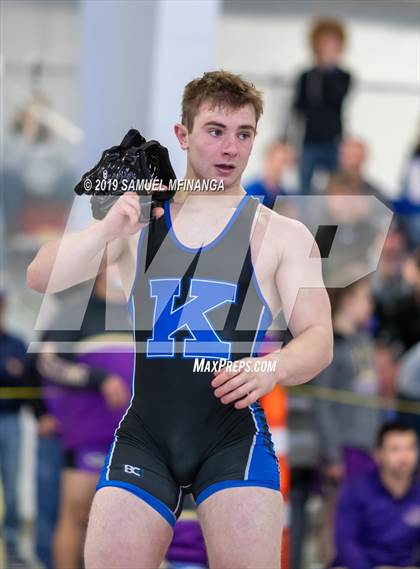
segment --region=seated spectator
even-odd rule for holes
[[[328,262],[324,263],[324,279],[326,286],[338,286],[337,276],[350,265],[358,264],[367,266],[372,252],[375,248],[377,237],[384,231],[378,222],[380,213],[370,199],[360,194],[360,189],[353,175],[344,172],[339,172],[330,176],[325,197],[316,207],[311,207],[304,221],[316,234],[316,240],[323,258],[328,258]],[[351,208],[348,200],[351,199]]]
[[[351,86],[351,75],[340,67],[340,58],[345,45],[346,36],[344,27],[340,22],[333,19],[323,19],[316,22],[313,26],[310,39],[315,61],[313,66],[305,71],[299,76],[295,89],[293,107],[296,114],[304,124],[304,134],[303,147],[300,162],[300,190],[303,195],[312,193],[312,178],[317,169],[321,168],[329,172],[337,171],[337,159],[338,147],[342,134],[342,106]]]
[[[333,566],[348,569],[373,569],[381,567],[413,567],[418,559],[416,550],[420,543],[420,483],[415,473],[418,461],[418,441],[414,429],[397,423],[384,424],[379,432],[375,453],[377,469],[364,475],[347,481],[340,496],[336,513],[335,530],[335,538],[337,555]]]
[[[284,176],[288,169],[294,165],[295,159],[295,154],[292,146],[286,143],[278,141],[274,141],[267,146],[264,153],[263,170],[261,176],[245,186],[246,192],[250,195],[259,196],[263,196],[263,204],[272,209],[275,203],[276,197],[288,195],[294,192],[284,183]]]
[[[388,341],[400,342],[406,351],[420,339],[420,263],[413,253],[413,261],[410,270],[410,281],[404,273],[405,262],[407,257],[406,242],[404,234],[400,230],[395,230],[390,233],[385,241],[378,268],[373,276],[372,283],[372,289],[375,306],[374,313],[374,333],[376,337],[384,338]]]
[[[339,170],[353,176],[359,188],[361,194],[373,195],[385,203],[388,202],[383,193],[378,187],[367,180],[364,170],[367,154],[367,150],[366,145],[363,140],[353,137],[346,137],[341,143],[339,149]]]
[[[420,301],[420,245],[418,245],[416,249],[410,253],[406,260],[404,264],[403,270],[403,274],[405,281],[411,285],[415,291]]]

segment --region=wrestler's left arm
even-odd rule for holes
[[[330,302],[323,282],[321,260],[319,250],[314,238],[308,229],[300,222],[288,219],[287,238],[276,274],[276,283],[286,321],[294,339],[283,348],[271,354],[277,361],[278,382],[283,385],[299,385],[313,378],[331,363],[333,354],[333,335]]]
[[[286,386],[299,385],[311,379],[331,363],[333,351],[333,336],[331,318],[330,302],[322,280],[321,260],[318,248],[312,235],[304,225],[294,220],[276,217],[267,233],[274,231],[273,235],[266,234],[271,243],[283,243],[272,252],[279,256],[275,280],[288,326],[294,337],[292,341],[283,348],[260,358],[246,358],[250,363],[251,371],[220,371],[212,382],[216,395],[225,405],[236,401],[235,408],[245,408],[273,389],[277,383]],[[256,359],[266,359],[275,362],[275,371],[255,372],[253,364]],[[273,239],[274,234],[283,235],[282,239]],[[278,223],[282,223],[281,232],[276,232]]]

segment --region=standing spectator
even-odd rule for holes
[[[0,397],[0,471],[3,488],[4,506],[5,511],[3,523],[3,532],[6,549],[7,567],[11,567],[16,563],[21,562],[19,554],[19,523],[18,502],[19,458],[21,446],[20,409],[23,399],[6,393],[8,388],[24,387],[24,374],[26,351],[26,346],[21,339],[4,331],[4,313],[6,301],[6,292],[0,289],[0,389],[6,389],[4,396]]]
[[[335,402],[334,393],[327,393],[327,397],[315,401],[315,423],[318,434],[322,465],[323,485],[325,496],[325,522],[323,526],[323,545],[325,561],[330,562],[333,556],[332,546],[333,517],[339,488],[345,475],[352,476],[367,471],[374,466],[370,454],[374,446],[375,438],[380,422],[380,412],[375,408],[355,403],[351,396],[376,396],[378,389],[374,368],[373,343],[368,333],[363,330],[371,315],[372,307],[368,278],[364,278],[344,288],[330,289],[334,332],[334,357],[331,365],[313,380],[313,384],[320,388],[340,390],[341,402]],[[343,391],[348,393],[348,402],[343,400]]]
[[[63,452],[59,436],[59,423],[55,417],[46,412],[38,418],[37,423],[38,438],[37,459],[37,513],[35,542],[37,558],[45,565],[45,569],[53,569],[52,549],[53,539],[58,519],[61,487],[60,479],[63,462]]]
[[[364,169],[367,155],[367,148],[365,142],[359,138],[353,137],[347,137],[342,140],[339,149],[339,170],[353,176],[359,188],[360,194],[373,195],[385,203],[388,202],[381,190],[377,186],[367,179]]]
[[[115,267],[111,267],[97,277],[80,329],[63,330],[65,324],[71,322],[73,313],[78,313],[85,298],[77,294],[63,302],[54,324],[59,324],[60,330],[49,330],[38,360],[38,370],[42,376],[45,401],[49,414],[54,416],[59,424],[64,456],[61,480],[61,495],[59,516],[54,541],[54,568],[78,567],[81,562],[84,536],[91,504],[101,467],[111,444],[113,435],[129,400],[129,388],[132,376],[133,356],[128,312],[122,290],[118,287],[118,273]],[[113,329],[108,331],[107,322],[112,323]],[[68,354],[69,346],[73,351]]]
[[[300,163],[300,187],[302,195],[310,194],[312,190],[311,183],[314,172],[320,167],[330,172],[336,171],[338,148],[342,135],[342,109],[345,98],[349,91],[351,83],[351,75],[339,67],[339,62],[345,43],[346,37],[345,30],[341,23],[333,19],[323,19],[315,22],[310,35],[310,41],[315,60],[314,66],[304,72],[299,76],[295,89],[293,107],[299,118],[304,121],[304,134],[303,145]]]
[[[30,401],[37,421],[36,489],[36,521],[34,534],[35,548],[36,555],[46,569],[53,569],[52,549],[53,539],[58,517],[60,498],[60,479],[63,462],[63,451],[60,439],[60,425],[56,417],[50,413],[42,397],[38,397]],[[25,372],[30,385],[39,390],[41,386],[41,377],[38,370],[38,362],[39,354],[33,353],[28,356]],[[41,337],[41,342],[46,341],[49,331]]]
[[[274,141],[267,146],[264,153],[263,170],[261,177],[257,178],[245,187],[246,192],[250,195],[259,196],[263,196],[263,205],[272,209],[278,196],[285,196],[293,193],[284,180],[285,173],[295,164],[295,155],[293,147],[290,144],[279,141]]]
[[[418,460],[418,441],[414,429],[397,423],[386,424],[380,429],[376,446],[375,457],[378,468],[367,474],[347,481],[340,497],[336,514],[335,533],[337,556],[333,566],[348,569],[373,569],[381,567],[410,567],[417,566],[420,540],[420,483],[415,473]]]

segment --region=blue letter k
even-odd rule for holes
[[[225,342],[220,339],[207,317],[207,313],[227,302],[235,302],[237,285],[230,283],[192,278],[190,282],[189,299],[181,306],[174,310],[175,299],[181,295],[181,279],[150,279],[150,294],[156,299],[153,326],[153,336],[147,340],[147,357],[175,357],[175,343],[174,334],[184,328],[193,336],[183,341],[183,356],[189,358],[221,358],[230,359],[231,342]]]

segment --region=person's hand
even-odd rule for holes
[[[5,361],[5,368],[8,373],[13,376],[17,376],[22,375],[24,370],[24,366],[23,364],[18,358],[14,357],[8,357]]]
[[[264,395],[272,391],[277,383],[277,377],[274,371],[267,365],[271,362],[269,357],[266,356],[257,358],[250,357],[232,362],[232,366],[231,370],[225,369],[215,373],[215,377],[210,384],[215,388],[214,395],[219,398],[223,404],[228,404],[235,403],[235,408],[240,409],[246,408]]]
[[[128,389],[122,378],[116,375],[108,375],[104,381],[101,385],[101,392],[105,399],[108,406],[112,409],[118,409],[122,408],[127,405],[130,397],[130,394]]]
[[[345,469],[344,464],[340,463],[325,465],[323,469],[323,473],[327,481],[335,484],[339,484],[343,480],[345,473]]]
[[[59,422],[53,415],[45,414],[40,416],[37,422],[37,431],[39,436],[44,437],[50,436],[58,432],[59,428]]]
[[[104,233],[109,240],[119,237],[127,237],[138,232],[142,224],[139,220],[141,211],[140,199],[138,194],[134,192],[125,192],[122,196],[117,199],[115,203],[101,222]],[[161,217],[164,212],[163,208],[157,207],[153,209],[153,216],[157,218]]]

